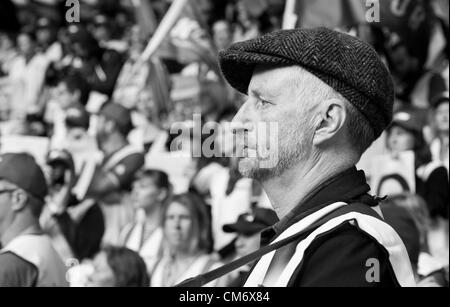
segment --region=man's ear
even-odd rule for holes
[[[20,189],[14,192],[13,191],[12,197],[13,203],[12,208],[14,212],[19,212],[23,210],[26,206],[28,200],[28,196],[27,195],[24,191]]]
[[[346,110],[345,102],[339,99],[331,99],[325,101],[321,103],[318,116],[319,116],[318,122],[316,129],[314,138],[313,143],[316,147],[327,142],[333,138],[342,131],[345,125],[347,113]]]

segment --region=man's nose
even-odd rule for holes
[[[248,102],[246,102],[239,110],[238,112],[233,119],[231,125],[232,132],[236,133],[243,132],[248,131],[246,132],[253,130],[253,125],[249,115],[251,115],[251,110]]]

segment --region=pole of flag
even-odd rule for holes
[[[134,64],[127,78],[128,79],[132,77],[143,65],[148,62],[160,46],[178,20],[189,0],[174,0],[174,1],[166,14],[157,29],[139,58]],[[136,0],[133,3],[138,6],[142,4],[140,1]]]
[[[157,50],[170,31],[173,27],[175,25],[189,0],[175,0],[164,17],[160,25],[144,51],[141,56],[141,61],[144,62],[148,61],[151,57]]]
[[[297,0],[286,0],[285,11],[284,10],[283,22],[283,26],[282,24],[283,29],[293,29],[296,27],[298,20],[298,16],[296,13],[296,5]]]

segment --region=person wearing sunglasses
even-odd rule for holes
[[[5,154],[0,156],[0,241],[1,245],[0,252],[0,287],[58,287],[67,286],[65,265],[53,247],[50,240],[42,231],[39,225],[39,219],[47,194],[47,185],[43,172],[32,156],[26,154]]]

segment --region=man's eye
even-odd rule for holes
[[[271,103],[267,101],[260,99],[257,102],[256,106],[258,107],[256,108],[265,108],[269,106],[270,104],[271,106]]]

